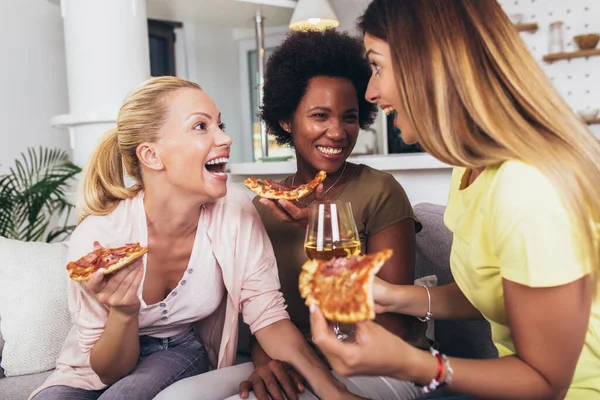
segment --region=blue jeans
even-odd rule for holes
[[[206,350],[203,344],[197,341],[194,331],[190,329],[186,332],[169,338],[162,339],[145,336],[139,337],[140,347],[140,357],[138,363],[132,372],[111,386],[103,390],[94,391],[66,386],[51,386],[38,393],[33,400],[150,400],[162,390],[173,383],[182,379],[203,373],[208,371],[209,363]]]

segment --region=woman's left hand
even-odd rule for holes
[[[355,325],[355,342],[342,342],[336,336],[318,307],[312,305],[310,318],[313,341],[328,359],[333,369],[341,375],[376,375],[393,377],[399,379],[406,379],[407,377],[404,372],[411,365],[415,355],[415,349],[399,338],[372,321],[360,322]]]

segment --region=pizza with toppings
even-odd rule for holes
[[[316,189],[326,178],[326,171],[319,171],[314,179],[306,184],[297,186],[286,186],[271,180],[256,178],[253,176],[244,180],[244,185],[254,193],[263,198],[278,200],[281,199],[290,201],[299,199],[308,195]]]
[[[117,248],[104,248],[98,242],[94,242],[94,250],[77,260],[69,262],[66,267],[71,279],[75,281],[81,282],[89,280],[94,273],[100,269],[103,269],[103,274],[107,275],[117,271],[147,253],[148,249],[142,246],[138,243],[130,243]]]
[[[310,260],[304,263],[299,279],[299,287],[301,296],[306,299],[306,304],[316,303],[328,320],[343,323],[356,323],[362,321],[375,319],[375,310],[372,289],[374,277],[394,252],[390,249],[386,249],[373,254],[334,258],[330,260]]]

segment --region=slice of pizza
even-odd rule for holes
[[[71,279],[75,281],[81,282],[89,280],[94,273],[100,269],[103,269],[103,274],[106,275],[113,273],[126,266],[135,260],[147,253],[148,248],[142,246],[138,243],[130,243],[120,247],[114,248],[104,248],[98,242],[94,242],[94,250],[77,260],[69,262],[66,267]]]
[[[314,179],[306,184],[298,186],[286,186],[271,180],[258,178],[258,179],[252,176],[244,180],[244,185],[254,193],[263,198],[278,200],[281,199],[290,201],[299,199],[308,195],[316,189],[318,185],[324,181],[326,177],[326,171],[319,171]]]
[[[371,254],[354,256],[349,258],[341,257],[328,260],[310,260],[304,263],[299,279],[299,287],[301,296],[306,299],[307,306],[314,302],[319,307],[328,320],[343,323],[353,323],[375,319],[375,310],[372,289],[373,279],[380,269],[393,253],[392,249],[385,249],[379,252]]]

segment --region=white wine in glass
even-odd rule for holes
[[[310,210],[304,245],[306,255],[309,259],[328,260],[339,257],[352,257],[361,253],[361,245],[356,224],[354,218],[350,202],[328,201],[313,203]],[[347,339],[348,335],[340,331],[339,323],[335,320],[334,325],[334,331],[338,339],[343,340]]]

